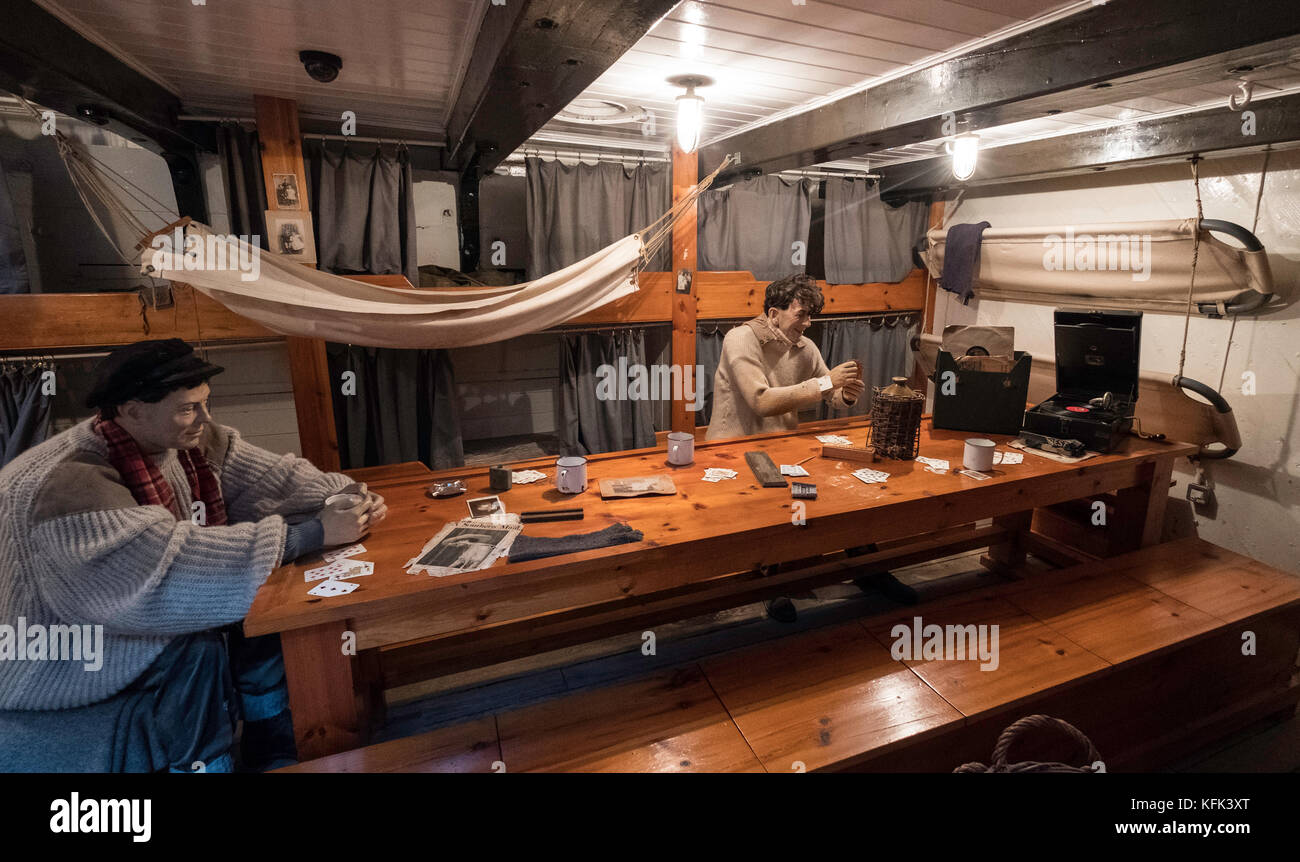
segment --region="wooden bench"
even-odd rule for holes
[[[1300,639],[1300,579],[1194,537],[1015,581],[996,583],[958,596],[748,647],[602,689],[574,692],[543,703],[300,764],[285,771],[678,771],[949,770],[966,761],[986,761],[998,732],[1022,715],[1043,712],[1066,719],[1092,737],[1110,771],[1151,769],[1268,716],[1294,711],[1300,689],[1293,676]],[[924,625],[999,625],[998,669],[982,672],[977,661],[899,661],[891,657],[892,627],[920,616]],[[1252,638],[1254,655],[1242,648]]]

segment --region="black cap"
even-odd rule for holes
[[[182,388],[193,388],[224,371],[223,367],[208,363],[196,354],[191,346],[180,338],[136,342],[114,349],[96,368],[94,386],[85,401],[85,407],[99,409],[117,406],[136,398],[152,402],[160,400],[170,392]]]

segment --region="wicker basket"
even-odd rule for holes
[[[892,385],[884,388],[873,387],[871,418],[867,447],[877,456],[902,460],[914,459],[919,451],[919,440],[921,420],[925,398],[923,394],[914,391],[907,387],[905,377],[894,377]]]

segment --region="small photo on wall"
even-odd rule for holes
[[[294,173],[273,173],[273,180],[277,207],[281,209],[299,210],[302,204],[298,186],[298,176]]]
[[[316,264],[317,258],[310,212],[305,211],[283,210],[269,210],[265,213],[270,250],[278,254],[289,256],[302,263]]]

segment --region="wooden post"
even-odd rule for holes
[[[322,470],[338,471],[340,464],[334,420],[327,359],[324,340],[290,336],[286,338],[302,455]],[[301,210],[309,213],[308,191],[302,153],[297,106],[294,100],[255,95],[254,102],[268,205],[272,210],[290,209],[276,205],[275,175],[291,173],[297,177]]]
[[[922,301],[924,316],[919,329],[919,334],[929,334],[934,332],[935,307],[937,302],[937,282],[931,278],[925,286]],[[945,203],[941,200],[935,200],[930,204],[927,230],[942,228],[945,212]],[[928,392],[928,381],[918,362],[914,367],[909,384],[915,391]],[[923,274],[923,284],[926,281]]]
[[[693,373],[696,362],[696,323],[698,294],[695,283],[697,240],[697,206],[693,203],[673,226],[672,241],[672,265],[669,272],[673,276],[672,291],[672,361],[683,376],[682,398],[674,397],[671,414],[671,429],[694,434],[696,426],[696,412],[687,410],[685,379]],[[675,206],[698,182],[698,153],[683,153],[674,143],[672,167],[672,199]],[[680,292],[684,280],[689,287],[686,292]]]

